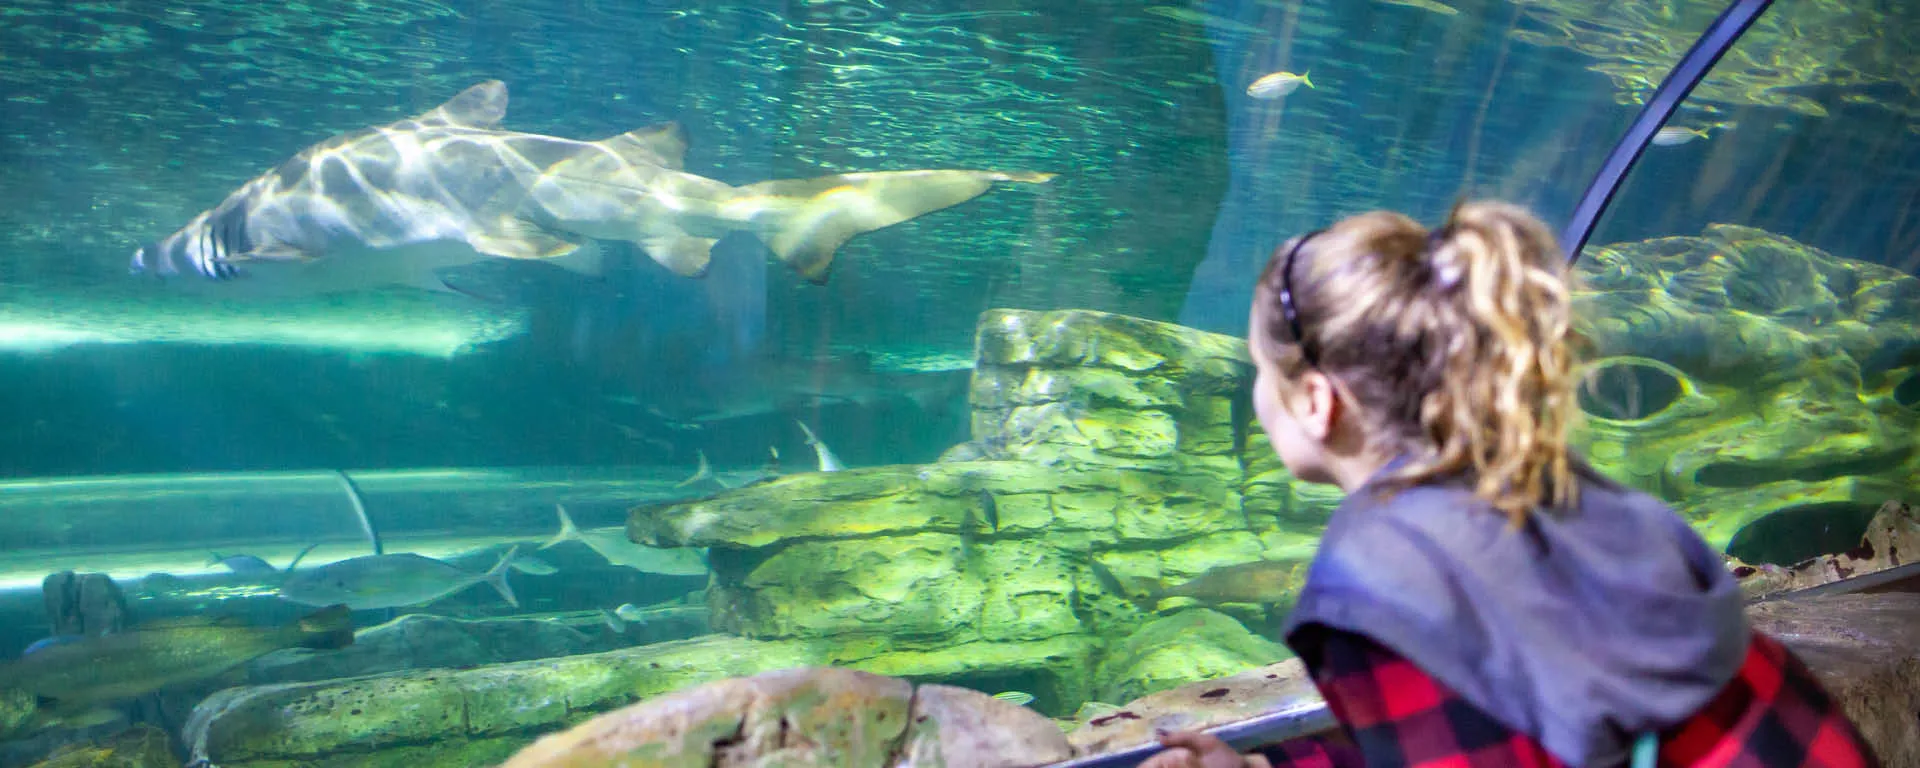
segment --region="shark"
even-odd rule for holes
[[[730,232],[748,231],[808,283],[825,283],[837,250],[850,238],[977,198],[1000,182],[1041,184],[1056,176],[1046,172],[949,169],[859,172],[731,185],[684,170],[687,138],[678,122],[667,122],[592,141],[501,129],[509,98],[504,81],[487,79],[420,115],[329,137],[252,179],[160,241],[138,246],[131,259],[131,273],[163,276],[198,274],[198,285],[246,284],[259,295],[327,293],[397,285],[449,292],[438,271],[491,259],[545,260],[587,275],[598,274],[599,241],[629,241],[674,274],[693,279],[705,275],[715,241]]]

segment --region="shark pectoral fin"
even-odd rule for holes
[[[640,243],[649,256],[658,263],[682,277],[700,277],[706,273],[711,259],[711,249],[718,240],[687,235],[670,235],[647,238]]]
[[[964,202],[985,193],[995,181],[1042,183],[1053,177],[1049,174],[959,170],[925,170],[844,174],[800,180],[779,180],[738,187],[738,195],[724,206],[729,217],[753,221],[758,235],[775,255],[812,283],[824,282],[835,252],[850,238]]]
[[[601,140],[599,144],[629,162],[644,164],[658,164],[674,170],[684,170],[684,159],[688,146],[684,131],[678,122],[670,122],[639,129]]]
[[[578,243],[558,236],[527,221],[508,217],[497,220],[485,231],[470,233],[466,240],[477,252],[490,256],[519,259],[551,259],[569,254],[580,247]]]

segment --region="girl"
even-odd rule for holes
[[[1344,728],[1334,738],[1291,742],[1261,756],[1241,757],[1215,738],[1196,733],[1170,734],[1148,767],[1261,765],[1484,766],[1675,766],[1864,766],[1874,762],[1860,735],[1810,673],[1784,646],[1746,626],[1741,592],[1715,552],[1661,501],[1609,481],[1572,455],[1567,435],[1577,413],[1568,266],[1547,227],[1520,207],[1482,201],[1455,207],[1442,227],[1429,232],[1405,216],[1384,211],[1358,215],[1283,244],[1261,275],[1251,313],[1250,350],[1256,367],[1255,410],[1275,452],[1299,481],[1337,484],[1349,494],[1330,520],[1284,635]]]

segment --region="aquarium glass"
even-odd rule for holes
[[[1158,726],[1205,727],[1314,701],[1277,633],[1339,492],[1292,481],[1247,408],[1246,312],[1255,276],[1279,242],[1355,213],[1387,207],[1436,224],[1459,199],[1501,197],[1561,225],[1644,103],[1723,6],[1706,0],[807,0],[730,3],[588,0],[330,2],[0,0],[0,768],[83,754],[149,754],[213,765],[491,765],[588,717],[706,683],[787,668],[836,666],[989,693],[1067,739],[1037,763],[1137,746]],[[1581,258],[1583,329],[1596,341],[1581,446],[1602,469],[1672,501],[1714,543],[1751,562],[1783,563],[1856,540],[1865,512],[1915,487],[1920,410],[1920,237],[1913,222],[1919,17],[1899,4],[1779,3],[1708,75],[1637,164]],[[1237,674],[1233,697],[1178,699],[1180,687]]]
[[[1854,550],[1875,510],[1889,500],[1911,502],[1920,483],[1920,335],[1919,228],[1912,214],[1920,172],[1920,95],[1914,89],[1912,44],[1920,37],[1920,14],[1906,8],[1816,3],[1777,5],[1758,20],[1693,91],[1628,176],[1578,264],[1591,292],[1586,304],[1597,342],[1590,389],[1581,400],[1594,431],[1588,450],[1623,477],[1677,505],[1710,540],[1747,563],[1791,566],[1814,556]]]

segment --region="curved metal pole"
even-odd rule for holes
[[[1584,194],[1561,238],[1569,263],[1574,262],[1621,183],[1652,138],[1692,90],[1759,15],[1771,5],[1771,0],[1735,0],[1716,19],[1670,72],[1613,151]]]

